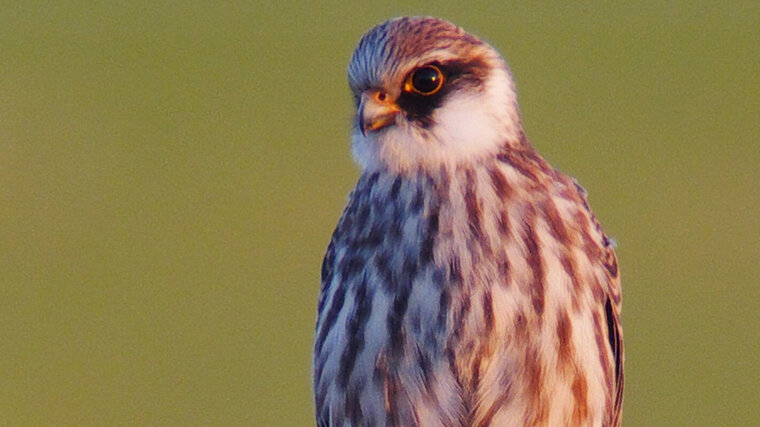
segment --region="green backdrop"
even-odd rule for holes
[[[617,239],[623,281],[626,354],[625,425],[755,425],[759,423],[760,361],[760,2],[603,2],[520,4],[439,2],[71,2],[7,2],[0,6],[0,391],[0,425],[313,425],[310,379],[310,353],[321,257],[357,173],[348,150],[348,129],[352,113],[344,71],[356,41],[370,26],[400,14],[431,14],[449,19],[490,41],[505,55],[516,77],[526,132],[537,148],[554,166],[577,177],[590,193],[590,202],[608,232]]]

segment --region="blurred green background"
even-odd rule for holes
[[[447,18],[492,42],[507,57],[517,81],[525,128],[532,142],[552,164],[578,178],[589,191],[591,204],[610,235],[618,239],[625,300],[626,376],[625,425],[755,425],[759,424],[760,366],[760,4],[756,2],[599,2],[521,4],[437,2],[206,2],[71,2],[7,2],[0,6],[0,391],[0,424],[13,425],[313,425],[309,364],[321,257],[357,174],[349,153],[348,130],[352,112],[344,71],[356,41],[372,25],[401,14],[430,14]]]

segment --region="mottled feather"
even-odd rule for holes
[[[314,349],[314,384],[318,426],[359,425],[439,426],[620,425],[622,409],[623,361],[620,279],[614,251],[587,203],[585,192],[575,181],[554,169],[532,149],[521,127],[513,81],[503,58],[489,45],[452,24],[433,18],[406,17],[390,20],[370,30],[359,43],[348,68],[349,84],[360,112],[368,93],[383,93],[382,102],[392,102],[393,119],[366,134],[357,124],[352,139],[354,155],[363,170],[330,242],[323,264]],[[403,90],[410,73],[431,63],[445,75],[445,85],[433,95],[418,96]]]

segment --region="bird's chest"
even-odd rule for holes
[[[447,425],[485,402],[503,406],[507,417],[530,410],[525,402],[548,400],[542,390],[557,390],[563,396],[562,413],[572,406],[572,379],[559,378],[563,364],[539,356],[556,347],[556,354],[570,354],[561,323],[546,314],[552,307],[572,306],[573,265],[566,263],[549,224],[552,216],[540,210],[542,196],[512,181],[509,191],[494,170],[464,172],[449,179],[423,179],[416,182],[368,177],[359,182],[342,217],[326,257],[315,349],[315,388],[337,408],[351,408],[359,395],[363,410],[404,414],[430,410]],[[589,314],[579,313],[572,330],[580,337],[594,337],[594,324]],[[580,360],[599,360],[594,346],[573,344]],[[498,389],[523,394],[502,395]]]
[[[354,276],[356,286],[366,286],[372,296],[372,313],[366,316],[367,328],[363,329],[365,346],[377,358],[387,357],[401,371],[426,372],[433,376],[437,365],[447,367],[437,380],[461,383],[459,387],[475,382],[475,358],[482,360],[488,345],[487,341],[496,321],[490,289],[506,282],[506,255],[498,226],[502,206],[488,206],[488,196],[478,192],[474,184],[465,180],[461,183],[451,181],[445,186],[428,181],[413,183],[387,183],[385,193],[373,188],[369,197],[350,207],[344,220],[351,223],[354,234],[348,242],[341,264],[347,272],[352,265],[359,270]],[[361,262],[350,262],[355,255],[361,257]]]

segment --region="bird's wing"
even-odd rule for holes
[[[601,235],[602,261],[604,265],[604,274],[607,286],[604,308],[608,334],[608,339],[614,360],[614,394],[615,398],[608,426],[619,426],[622,418],[622,411],[624,380],[624,351],[621,318],[622,302],[621,283],[617,259],[614,249],[615,243],[607,237],[598,221],[588,206],[586,199],[587,195],[585,189],[575,182],[576,187],[591,218],[593,224]]]
[[[622,413],[622,405],[624,381],[624,372],[623,368],[624,356],[622,330],[620,318],[621,305],[620,290],[620,280],[617,269],[617,262],[616,257],[611,248],[608,248],[607,262],[606,266],[609,273],[615,272],[610,276],[609,287],[609,293],[605,305],[605,312],[608,331],[608,337],[615,361],[614,369],[615,385],[615,399],[611,425],[616,426],[620,424]]]
[[[614,373],[615,383],[613,412],[610,416],[610,425],[619,426],[621,422],[624,379],[624,355],[622,329],[620,317],[622,307],[621,286],[617,260],[612,243],[602,231],[605,274],[607,281],[607,294],[605,304],[605,315],[608,332],[608,338],[614,359]],[[593,219],[601,231],[601,228],[594,217]]]

